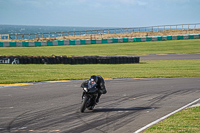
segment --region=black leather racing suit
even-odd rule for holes
[[[99,100],[99,99],[102,94],[106,94],[107,92],[106,88],[105,87],[105,83],[103,78],[99,75],[96,77],[98,77],[97,86],[96,86],[98,89],[98,96],[96,101],[98,104]],[[81,88],[82,86],[83,88],[84,84],[87,84],[89,80],[85,81],[81,84]]]

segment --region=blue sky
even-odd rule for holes
[[[178,24],[196,23],[200,23],[200,0],[0,0],[0,24],[25,25],[57,26],[73,26],[106,27],[125,27],[148,26]]]

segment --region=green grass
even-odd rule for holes
[[[178,53],[176,54],[193,53],[200,53],[200,39],[192,39],[190,40],[182,40],[160,41],[141,42],[121,43],[103,44],[81,45],[74,45],[56,46],[34,47],[0,47],[0,55],[9,55],[7,56],[16,55],[37,56],[50,56],[53,54],[57,56],[92,56],[96,55],[100,56],[111,55],[136,55],[157,54],[171,54]]]
[[[0,65],[0,83],[13,83],[28,82],[32,82],[52,80],[62,80],[83,79],[87,79],[93,74],[101,75],[105,78],[152,78],[175,77],[200,77],[200,59],[193,60],[174,60],[152,61],[143,61],[138,64],[113,64],[108,65],[104,64],[92,65],[32,65],[34,64],[28,65],[7,65],[9,64]]]
[[[174,60],[152,61],[143,61],[138,64],[125,64],[105,65],[101,64],[95,65],[28,65],[4,65],[0,64],[0,84],[9,83],[36,82],[40,81],[59,80],[87,79],[93,74],[101,75],[105,78],[153,78],[176,77],[200,77],[200,58],[195,60]],[[135,55],[158,54],[173,54],[196,53],[200,53],[200,39],[194,39],[190,40],[180,40],[148,42],[119,43],[107,44],[80,45],[66,46],[59,46],[37,47],[0,47],[0,56],[4,55],[11,56],[17,55],[34,56],[50,56],[53,54],[57,56],[91,56],[98,55],[96,56],[115,55]],[[200,107],[194,107],[196,108],[191,108],[181,111],[152,127],[145,131],[145,133],[152,132],[166,133],[171,132],[199,132],[200,118]]]
[[[101,64],[95,65],[31,65],[4,65],[0,64],[0,84],[7,83],[12,83],[33,82],[55,80],[64,80],[83,79],[87,79],[93,74],[101,75],[105,78],[153,78],[176,77],[200,77],[200,59],[195,60],[174,60],[152,61],[143,61],[138,64],[125,64],[105,65]],[[0,56],[5,55],[9,56],[13,55],[40,56],[50,56],[53,54],[57,56],[91,56],[96,55],[100,56],[107,55],[135,55],[158,54],[175,54],[194,53],[200,53],[200,39],[194,39],[190,40],[185,40],[146,42],[121,43],[107,44],[80,45],[66,46],[59,46],[37,47],[0,47]],[[158,124],[145,131],[145,133],[152,132],[167,132],[194,132],[196,133],[200,131],[199,127],[200,123],[200,106],[195,108],[191,108],[182,111],[170,117]]]
[[[200,133],[200,107],[192,107],[194,108],[189,108],[177,113],[173,115],[161,122],[150,128],[143,132],[146,133]]]

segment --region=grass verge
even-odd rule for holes
[[[32,65],[34,64],[26,65],[18,65],[0,64],[0,84],[7,83],[12,83],[33,82],[53,80],[65,80],[84,79],[88,79],[92,74],[101,75],[105,78],[153,78],[176,77],[200,77],[200,59],[193,60],[173,60],[151,61],[142,61],[138,64],[117,64],[109,65],[105,64],[89,65]]]
[[[97,56],[118,55],[137,55],[158,54],[172,54],[177,53],[175,54],[196,53],[200,53],[199,48],[200,50],[200,39],[193,39],[189,40],[182,40],[160,41],[141,42],[121,43],[103,44],[81,45],[74,45],[56,46],[34,47],[0,47],[0,56],[4,55],[11,56],[19,55],[28,56],[50,56],[54,54],[54,55],[59,56]]]
[[[169,117],[163,121],[157,124],[152,127],[143,132],[146,133],[178,133],[176,132],[182,133],[186,133],[184,132],[191,133],[199,133],[200,131],[200,107],[191,107],[193,108],[188,108],[177,113]]]

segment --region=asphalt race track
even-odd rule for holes
[[[200,77],[195,78],[173,78],[151,79],[122,79],[106,80],[106,85],[108,92],[106,95],[102,95],[100,102],[96,107],[94,111],[87,111],[84,113],[80,113],[79,109],[81,104],[81,97],[82,89],[79,87],[83,80],[59,83],[38,83],[33,85],[17,87],[8,87],[0,88],[0,132],[4,133],[9,132],[13,133],[40,132],[44,133],[48,132],[55,133],[77,133],[81,132],[94,133],[104,133],[109,132],[120,133],[133,132],[140,128],[157,119],[199,98],[200,94]]]
[[[154,54],[150,55],[140,55],[140,60],[143,60],[141,61],[146,60],[180,60],[189,59],[187,60],[194,59],[200,59],[200,53],[192,53],[188,54],[168,54],[158,55]]]
[[[105,80],[108,93],[101,96],[100,103],[95,107],[94,111],[87,111],[84,113],[80,113],[82,89],[79,87],[83,80],[76,80],[68,82],[46,83],[36,83],[32,85],[13,87],[0,87],[0,132],[5,133],[79,133],[81,132],[86,133],[131,133],[160,118],[172,112],[197,99],[200,98],[200,77],[194,77],[190,78],[164,78],[156,79],[158,78],[136,79],[121,79]]]

